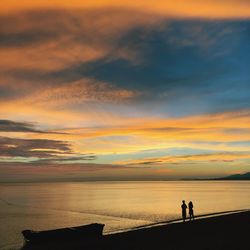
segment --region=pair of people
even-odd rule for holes
[[[194,217],[193,204],[191,200],[188,204],[189,212],[189,218],[191,222],[192,218],[194,221]],[[181,207],[182,209],[182,214],[183,222],[185,222],[186,218],[186,212],[187,206],[185,202],[185,200],[183,200],[182,203]]]

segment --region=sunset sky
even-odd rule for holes
[[[0,182],[17,181],[131,180],[157,180],[189,178],[215,177],[250,171],[250,0],[141,0],[135,1],[129,0],[122,2],[115,0],[49,0],[0,0]]]

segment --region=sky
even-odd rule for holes
[[[1,0],[0,7],[0,182],[37,181],[81,181],[104,180],[169,180],[187,178],[207,178],[250,172],[250,0],[244,0],[140,0],[136,1],[92,0],[81,1],[77,0],[36,0]]]

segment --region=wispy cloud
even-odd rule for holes
[[[25,162],[42,163],[66,163],[68,162],[75,163],[83,161],[91,161],[97,158],[94,154],[81,154],[77,153],[72,150],[71,144],[65,141],[54,140],[44,139],[21,139],[4,137],[0,137],[0,161],[9,162],[15,162],[21,161]]]
[[[86,102],[116,103],[121,102],[129,101],[131,99],[135,98],[140,95],[140,93],[132,90],[128,90],[123,88],[119,88],[108,83],[95,81],[91,79],[84,79],[79,81],[56,87],[51,86],[33,94],[33,96],[27,98],[22,102],[30,103],[34,103],[35,105],[56,106],[63,105],[80,104]]]
[[[48,134],[50,133],[57,134],[61,133],[60,134],[63,132],[50,131],[42,130],[37,128],[34,123],[28,122],[20,122],[8,120],[0,120],[0,133],[3,132],[13,132],[36,133],[44,133]]]
[[[117,162],[113,163],[115,164],[130,165],[147,165],[156,166],[170,164],[196,164],[216,162],[233,162],[236,160],[250,159],[250,155],[249,152],[221,152],[219,153],[202,154],[192,155],[187,155],[169,156],[153,158],[148,158],[132,160],[128,160]]]
[[[32,132],[41,133],[42,131],[36,129],[34,125],[28,122],[17,122],[9,120],[0,120],[0,132]]]
[[[62,154],[71,154],[72,152],[70,145],[66,142],[53,140],[37,139],[32,140],[26,139],[19,139],[3,137],[0,137],[0,145],[1,149],[0,151],[0,155],[6,157],[51,157]]]
[[[45,164],[70,164],[68,163],[75,164],[81,163],[84,161],[92,161],[96,159],[97,158],[96,155],[92,154],[79,154],[76,156],[70,156],[66,157],[62,156],[56,156],[54,155],[53,157],[40,159],[32,161],[29,162],[31,163],[40,164],[38,163]]]

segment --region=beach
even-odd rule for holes
[[[22,250],[62,249],[81,250],[79,249],[102,250],[113,250],[117,249],[121,250],[132,249],[139,250],[137,249],[150,250],[152,249],[167,250],[165,249],[176,250],[190,249],[195,250],[226,250],[230,249],[239,250],[250,250],[249,241],[250,217],[250,211],[243,211],[234,213],[215,216],[214,217],[202,218],[192,221],[173,223],[168,224],[136,229],[129,231],[105,235],[99,239],[81,242],[73,242],[69,244],[64,244],[37,246],[27,245],[22,248]]]

